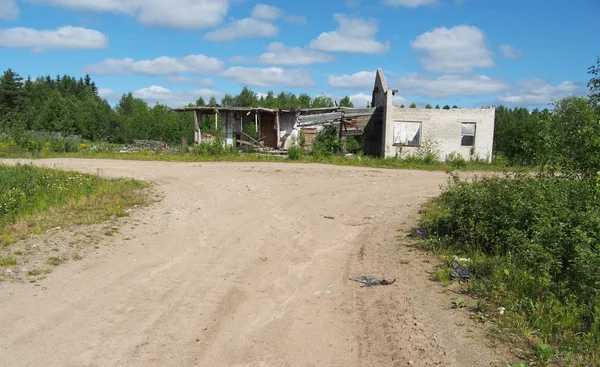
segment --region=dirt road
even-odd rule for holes
[[[153,181],[164,200],[123,220],[119,235],[102,240],[100,250],[87,254],[83,260],[61,265],[38,286],[6,282],[0,284],[0,365],[5,366],[428,366],[486,366],[499,364],[502,360],[497,351],[486,346],[484,335],[468,317],[468,312],[450,309],[450,296],[441,292],[441,286],[429,280],[433,266],[423,254],[400,245],[397,238],[415,223],[419,205],[439,191],[439,186],[447,181],[445,173],[310,165],[238,163],[181,163],[58,159],[34,162],[110,176],[124,176]],[[364,288],[348,279],[356,274],[399,280],[389,287]]]

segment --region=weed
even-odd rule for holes
[[[537,343],[535,344],[534,349],[536,353],[536,356],[539,362],[543,365],[547,365],[548,361],[554,356],[554,350],[549,345],[542,343]]]
[[[455,309],[459,309],[464,308],[466,307],[466,303],[464,299],[462,297],[458,297],[453,301],[452,302],[452,308]]]
[[[10,257],[1,256],[0,259],[0,266],[12,266],[17,265],[17,258],[8,256]]]
[[[67,260],[57,256],[52,256],[47,259],[46,263],[53,266],[57,266],[61,264]]]
[[[107,179],[92,175],[66,171],[35,167],[31,165],[22,165],[10,166],[0,165],[0,246],[5,247],[17,240],[25,237],[32,233],[38,233],[50,228],[63,227],[70,224],[84,224],[98,222],[123,213],[123,209],[146,202],[146,197],[141,189],[148,186],[141,182],[129,179]]]
[[[442,283],[446,286],[447,286],[452,282],[451,275],[451,270],[448,266],[444,266],[435,273],[434,279]]]
[[[29,270],[27,273],[27,275],[32,276],[37,276],[41,274],[42,272],[39,270],[35,269],[33,270]]]

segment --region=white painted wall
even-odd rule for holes
[[[470,155],[470,147],[461,147],[461,131],[463,122],[476,122],[475,154],[491,162],[492,156],[494,130],[495,108],[481,109],[458,109],[446,110],[413,108],[402,108],[393,106],[391,92],[387,93],[388,100],[384,124],[385,128],[384,135],[385,157],[394,157],[400,154],[404,155],[417,153],[418,147],[404,147],[394,146],[393,141],[394,122],[399,121],[422,122],[422,131],[421,142],[428,138],[437,142],[439,153],[437,157],[441,160],[445,160],[448,155],[454,152],[468,160]]]

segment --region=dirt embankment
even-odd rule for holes
[[[37,285],[6,282],[0,284],[1,364],[8,366],[291,366],[473,366],[506,365],[500,352],[487,346],[482,331],[471,322],[464,311],[450,309],[450,296],[429,279],[433,266],[424,255],[399,244],[398,238],[416,222],[418,206],[436,193],[447,178],[445,173],[310,165],[217,163],[213,164],[58,159],[33,162],[112,176],[122,176],[153,181],[164,200],[121,221],[119,231],[101,239],[96,249],[83,255],[84,259],[63,264]],[[356,274],[398,280],[392,286],[365,288],[347,279]]]

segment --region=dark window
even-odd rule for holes
[[[474,123],[462,123],[461,132],[461,145],[464,146],[474,146],[475,142],[476,130],[476,124]]]

